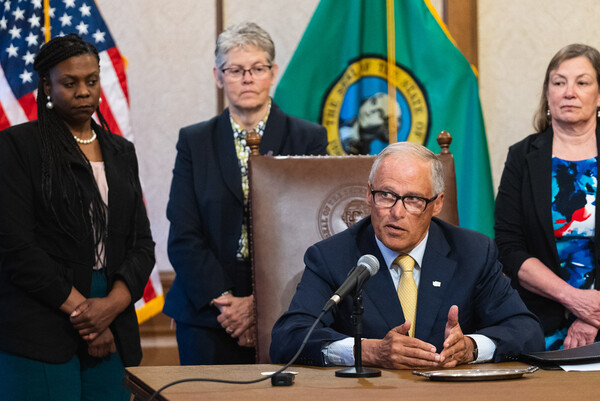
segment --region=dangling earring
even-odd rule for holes
[[[549,107],[547,110],[547,117],[551,117],[551,113]]]
[[[598,109],[597,112],[597,117],[600,118],[600,109]]]
[[[46,104],[46,108],[52,110],[54,106],[51,100],[51,98],[48,94],[47,98],[48,102]]]
[[[99,102],[97,103],[101,104],[102,103],[102,99],[103,98],[99,97]],[[600,111],[599,112],[600,114]]]

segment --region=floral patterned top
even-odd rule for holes
[[[573,287],[584,289],[593,288],[595,275],[594,253],[595,211],[598,172],[597,167],[597,157],[578,161],[568,161],[553,156],[552,183],[552,214],[555,238],[560,264],[560,276]],[[574,315],[569,314],[566,325],[555,333],[546,337],[546,350],[560,349],[567,335],[569,326],[575,319]]]
[[[244,214],[240,239],[238,249],[236,256],[237,260],[242,261],[249,261],[249,243],[248,239],[249,223],[248,197],[249,193],[248,168],[248,160],[250,153],[250,148],[246,142],[248,132],[256,131],[262,138],[270,112],[271,100],[269,100],[269,108],[264,118],[258,123],[256,127],[251,130],[245,130],[229,116],[233,132],[236,151],[239,160],[239,164],[241,172],[242,186],[244,201]]]

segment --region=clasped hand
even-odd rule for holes
[[[596,328],[600,328],[600,291],[593,289],[579,289],[575,288],[569,293],[568,302],[565,302],[565,306],[577,317],[585,321]]]
[[[253,347],[255,344],[255,337],[256,333],[254,307],[254,296],[242,297],[236,297],[230,294],[226,294],[214,299],[213,304],[219,309],[220,313],[217,319],[221,325],[232,338],[237,338],[239,346]]]
[[[74,311],[70,315],[70,320],[72,325],[79,333],[82,338],[87,341],[92,341],[99,335],[105,331],[116,317],[116,315],[111,303],[105,298],[89,298],[76,307]]]
[[[436,347],[424,341],[406,336],[411,326],[410,320],[394,328],[382,340],[366,339],[362,341],[362,358],[364,363],[368,365],[396,369],[412,369],[438,367],[452,367],[472,361],[473,351],[473,340],[463,334],[458,321],[458,307],[454,304],[449,310],[445,333],[444,347],[441,353],[436,353]]]
[[[88,352],[91,356],[100,358],[112,353],[116,353],[116,345],[114,340],[114,336],[109,328],[108,328],[95,337],[94,340],[88,341]]]
[[[112,304],[107,298],[89,298],[78,305],[70,315],[70,321],[79,334],[88,344],[88,352],[91,356],[100,358],[110,354],[116,352],[116,346],[113,335],[109,326],[116,317],[115,309]]]
[[[568,333],[563,343],[564,349],[568,349],[588,345],[594,343],[594,342],[599,330],[598,328],[580,319],[576,319],[571,325],[568,330]]]
[[[593,289],[581,289],[569,287],[571,291],[569,293],[564,304],[577,318],[569,328],[568,333],[564,341],[563,345],[565,349],[588,345],[594,342],[600,327],[600,291]]]

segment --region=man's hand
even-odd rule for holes
[[[107,329],[101,333],[93,340],[88,343],[88,352],[91,356],[100,358],[116,352],[116,347],[113,335],[110,329]]]
[[[598,333],[598,328],[580,319],[578,319],[573,322],[568,331],[567,337],[565,339],[563,345],[565,349],[573,348],[586,345],[593,343]]]
[[[458,321],[458,306],[454,305],[450,309],[448,315],[448,319],[445,330],[445,339],[443,344],[444,348],[440,354],[441,358],[440,365],[442,367],[454,367],[458,365],[473,361],[474,340],[464,335]]]
[[[221,325],[232,338],[237,338],[249,329],[255,323],[254,306],[254,296],[242,297],[236,297],[230,294],[227,294],[214,299],[212,302],[221,312],[217,319]]]
[[[374,339],[366,339],[362,341],[362,359],[365,365],[376,366],[384,368],[401,369],[407,369],[424,368],[437,366],[440,361],[440,355],[436,353],[436,348],[432,345],[415,338],[406,336],[412,324],[408,321],[403,324],[394,328],[388,332],[384,339],[380,340]]]

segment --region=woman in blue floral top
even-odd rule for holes
[[[495,216],[495,234],[505,272],[512,280],[526,304],[540,319],[544,328],[547,350],[578,347],[599,341],[600,311],[598,235],[595,228],[598,224],[597,202],[600,99],[600,53],[594,48],[580,44],[572,44],[560,50],[552,59],[547,69],[540,103],[534,119],[536,133],[510,147],[497,196]]]

